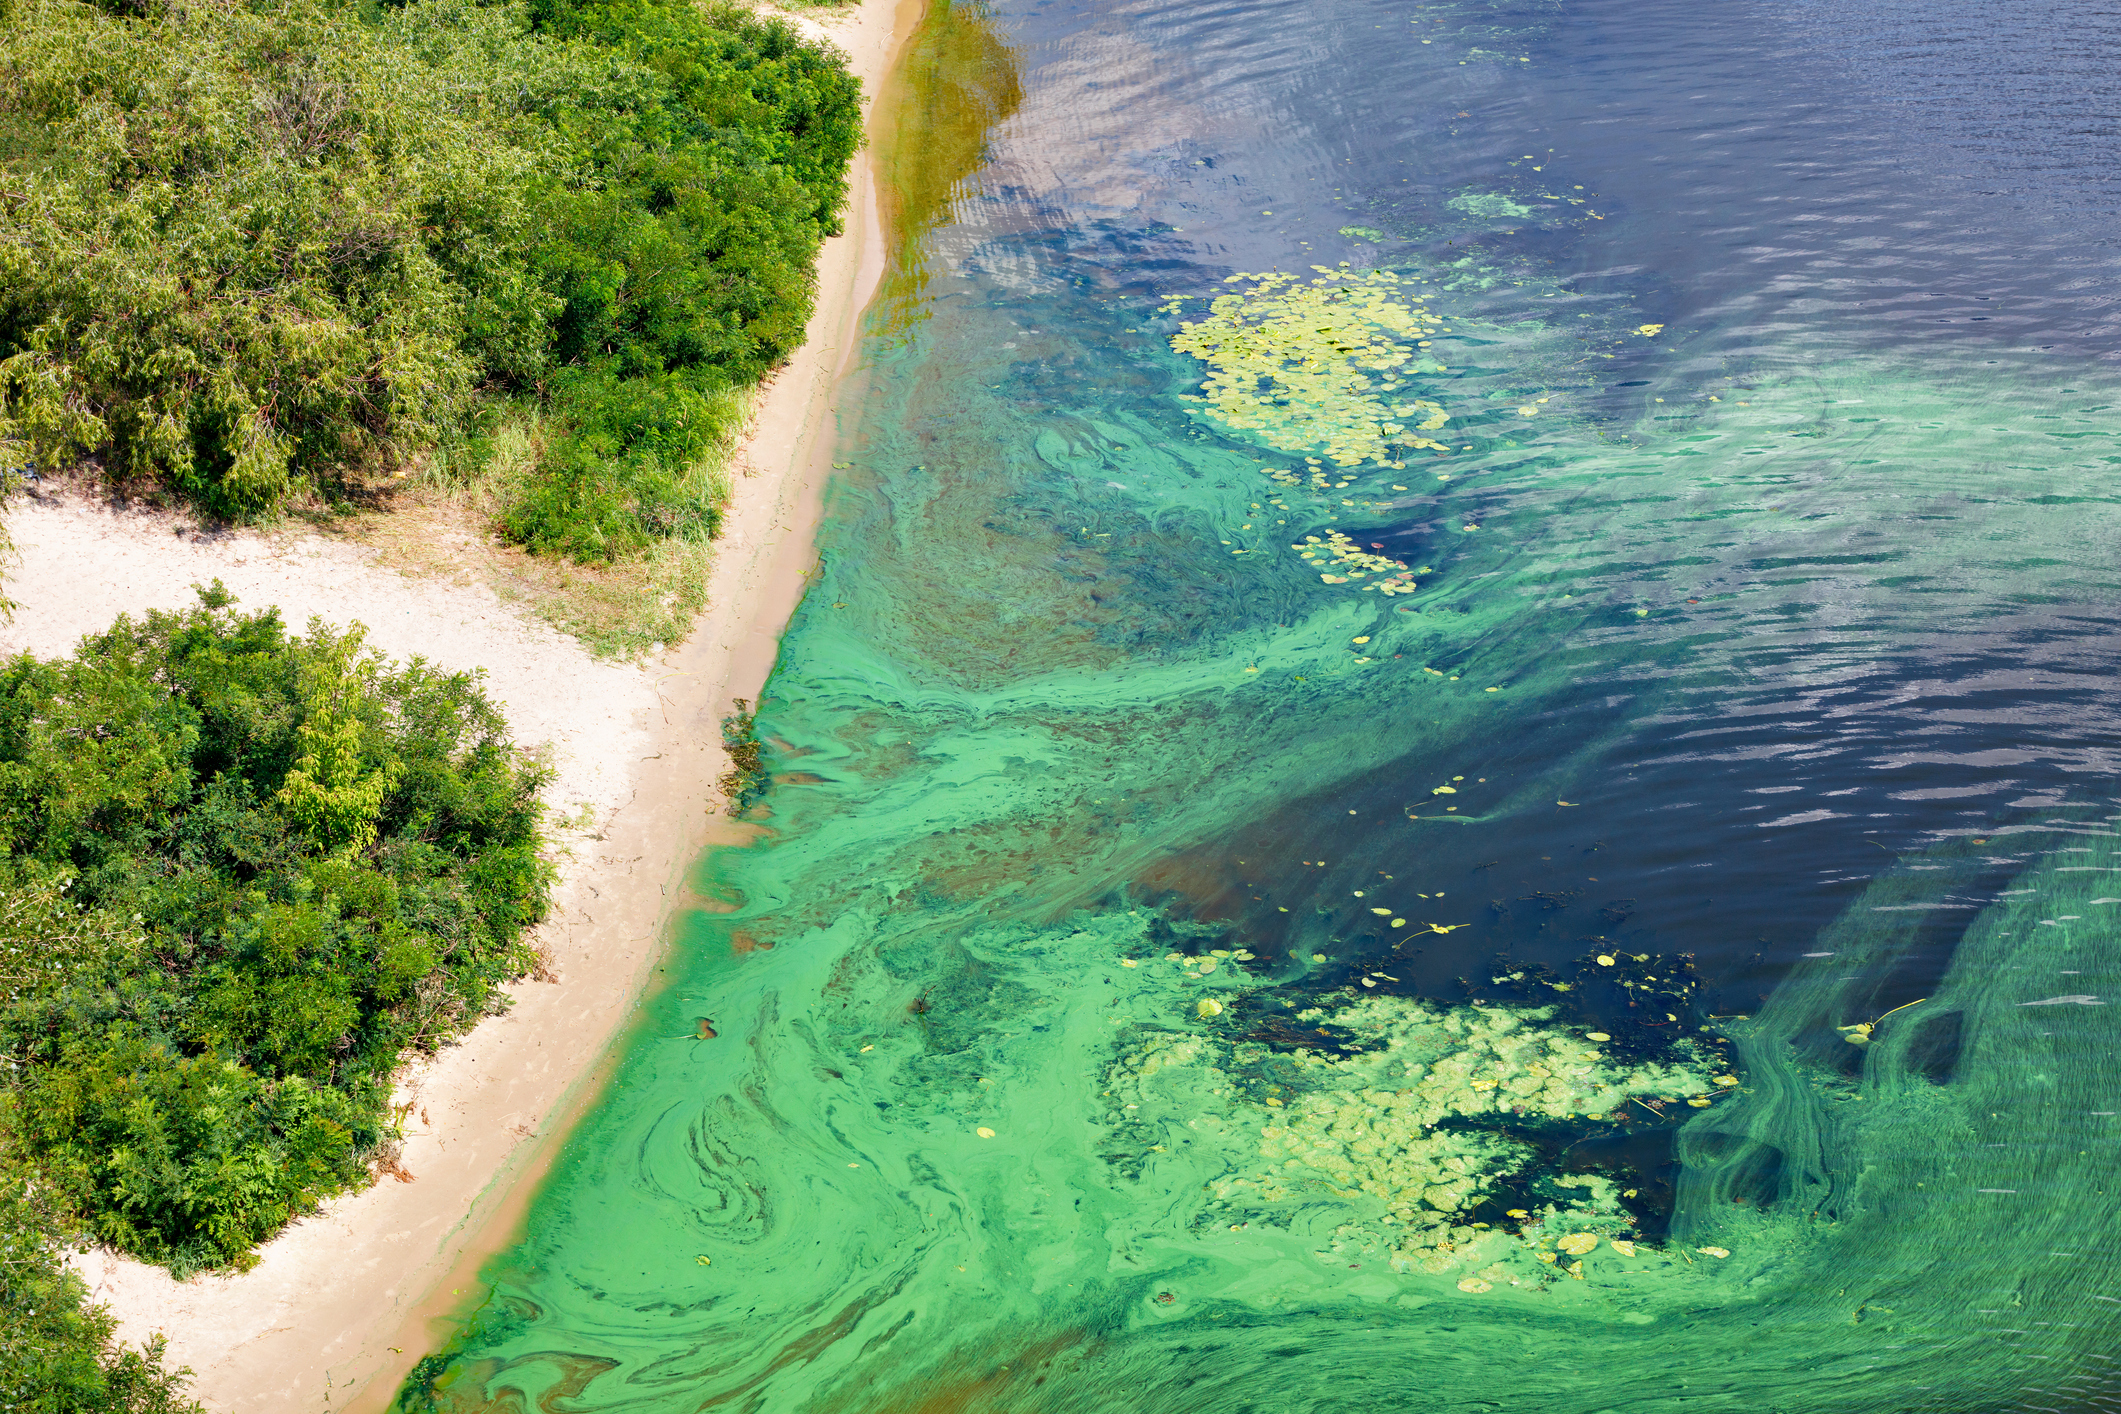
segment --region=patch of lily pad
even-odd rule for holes
[[[1350,537],[1340,531],[1328,529],[1322,536],[1313,535],[1291,545],[1306,563],[1317,567],[1331,565],[1340,572],[1322,568],[1320,578],[1326,584],[1341,584],[1353,582],[1374,574],[1384,576],[1361,587],[1390,596],[1415,592],[1418,575],[1426,570],[1417,571],[1398,560],[1364,550]]]
[[[1319,265],[1312,280],[1287,272],[1234,275],[1225,282],[1249,287],[1214,299],[1205,319],[1183,322],[1170,345],[1204,362],[1209,370],[1196,401],[1227,428],[1281,451],[1311,451],[1343,468],[1373,464],[1403,469],[1405,455],[1414,450],[1447,451],[1446,445],[1426,435],[1443,427],[1450,417],[1439,403],[1414,395],[1413,375],[1448,371],[1427,349],[1449,327],[1400,274],[1387,270],[1362,271],[1343,266],[1333,270]]]
[[[1218,1095],[1229,1108],[1213,1126],[1243,1135],[1233,1169],[1209,1184],[1212,1203],[1229,1219],[1268,1222],[1326,1201],[1349,1209],[1320,1255],[1388,1261],[1396,1271],[1436,1275],[1469,1272],[1459,1285],[1469,1291],[1582,1276],[1587,1258],[1678,1265],[1690,1258],[1641,1240],[1618,1183],[1598,1174],[1536,1174],[1537,1151],[1508,1128],[1605,1117],[1630,1104],[1706,1103],[1733,1078],[1713,1075],[1714,1057],[1679,1042],[1662,1061],[1620,1063],[1584,1030],[1558,1023],[1551,1007],[1448,1006],[1405,997],[1365,997],[1342,1006],[1299,1011],[1294,1019],[1346,1037],[1346,1050],[1281,1052],[1211,1032],[1156,1035],[1114,1067],[1110,1091],[1123,1105],[1166,1110]],[[1509,1226],[1473,1218],[1506,1184],[1541,1196],[1508,1211]]]

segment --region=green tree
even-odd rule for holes
[[[90,1304],[84,1283],[65,1265],[64,1254],[69,1244],[64,1218],[53,1209],[27,1171],[10,1162],[0,1146],[0,1409],[48,1414],[201,1414],[200,1406],[182,1395],[189,1372],[165,1370],[159,1339],[142,1348],[127,1347],[114,1340],[114,1322],[105,1309]]]
[[[180,1395],[184,1377],[163,1371],[159,1345],[133,1350],[114,1343],[109,1315],[89,1304],[85,1287],[63,1261],[77,1237],[49,1182],[41,1182],[24,1159],[13,1092],[0,1088],[0,1408],[47,1414],[170,1414],[198,1408]],[[85,969],[139,957],[146,938],[136,922],[102,910],[83,910],[70,898],[70,878],[11,860],[0,866],[0,1007],[9,1010],[57,991]]]
[[[321,0],[143,0],[100,8],[70,0],[16,0],[0,33],[0,440],[10,458],[56,467],[93,457],[114,480],[161,487],[216,516],[254,520],[306,499],[337,497],[444,444],[475,451],[483,423],[506,399],[528,399],[557,420],[556,437],[499,528],[534,549],[612,560],[669,536],[711,536],[717,515],[696,463],[735,426],[742,403],[728,394],[759,379],[797,345],[812,306],[815,255],[845,201],[845,167],[860,139],[859,89],[838,55],[742,8],[650,0],[586,6],[431,0],[373,10]]]
[[[475,677],[381,660],[355,630],[288,636],[275,614],[238,615],[216,585],[194,611],[122,620],[65,660],[18,658],[0,670],[0,1049],[10,1063],[3,1089],[20,1152],[95,1237],[178,1270],[248,1262],[251,1246],[324,1198],[367,1182],[369,1157],[390,1141],[389,1078],[403,1051],[430,1049],[506,1003],[499,986],[535,961],[523,934],[542,914],[551,871],[539,853],[541,767],[517,751]]]
[[[335,636],[325,629],[312,632],[311,655],[299,675],[306,715],[296,731],[300,753],[275,796],[282,814],[321,850],[356,857],[374,842],[379,814],[403,770],[399,762],[377,759],[375,734],[361,718],[359,706],[373,699],[378,663],[360,655],[363,633],[357,628]]]

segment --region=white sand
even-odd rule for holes
[[[159,513],[117,510],[97,501],[60,494],[18,494],[6,510],[6,527],[16,552],[0,572],[0,591],[18,604],[11,623],[0,625],[0,650],[54,656],[70,652],[82,635],[107,628],[119,614],[198,607],[193,585],[220,579],[245,611],[277,606],[290,631],[301,632],[313,615],[335,624],[364,623],[372,645],[398,661],[419,655],[449,670],[483,669],[488,692],[501,706],[519,743],[549,744],[559,776],[547,799],[560,814],[573,815],[588,803],[601,820],[627,799],[638,759],[650,753],[651,673],[643,668],[598,662],[568,636],[512,610],[485,587],[409,576],[375,565],[373,554],[354,545],[311,536],[270,538],[245,531],[201,537],[183,519]]]
[[[3,589],[19,606],[0,647],[56,655],[122,613],[195,604],[191,584],[219,578],[247,609],[276,605],[297,631],[312,616],[368,625],[372,644],[396,659],[419,654],[444,668],[482,668],[520,743],[550,745],[559,774],[549,798],[564,813],[591,806],[595,824],[570,833],[552,920],[540,932],[558,981],[515,986],[516,1006],[406,1077],[400,1098],[414,1101],[402,1165],[413,1176],[334,1201],[265,1246],[252,1272],[174,1282],[162,1271],[107,1252],[90,1253],[79,1266],[129,1341],[165,1334],[171,1361],[193,1369],[193,1394],[213,1410],[271,1413],[386,1408],[405,1372],[434,1344],[457,1293],[474,1291],[477,1263],[510,1240],[530,1188],[600,1079],[599,1063],[645,987],[673,909],[688,905],[687,872],[707,844],[741,835],[718,822],[719,722],[734,697],[756,697],[810,566],[819,495],[829,468],[835,392],[858,347],[859,316],[881,276],[885,254],[871,166],[858,158],[846,234],[829,242],[821,261],[819,303],[804,347],[766,392],[709,585],[709,605],[687,643],[645,668],[598,663],[569,638],[524,617],[483,587],[401,574],[359,547],[307,537],[181,534],[179,520],[61,498],[16,497],[5,518],[17,551]],[[921,0],[866,0],[854,11],[805,24],[846,48],[872,100],[922,12]]]

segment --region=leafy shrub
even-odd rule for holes
[[[360,630],[288,636],[274,613],[236,615],[216,586],[199,610],[120,621],[63,661],[18,657],[0,672],[0,1043],[14,1064],[10,1103],[22,1147],[100,1239],[178,1270],[245,1262],[251,1246],[323,1198],[364,1182],[366,1156],[389,1138],[389,1076],[405,1049],[431,1049],[503,1003],[497,986],[534,962],[523,933],[544,911],[550,870],[538,854],[541,769],[510,746],[502,721],[471,676],[385,662],[363,646]]]
[[[104,1309],[90,1305],[85,1285],[63,1262],[70,1234],[64,1221],[29,1174],[7,1160],[7,1140],[0,1133],[0,1409],[52,1414],[201,1414],[199,1406],[181,1395],[186,1373],[163,1370],[159,1339],[143,1349],[126,1348],[113,1341],[114,1322]]]
[[[656,537],[710,540],[719,529],[726,486],[711,471],[743,412],[738,395],[728,388],[705,389],[684,374],[650,374],[625,379],[595,367],[560,380],[554,398],[570,429],[547,447],[541,475],[526,484],[502,519],[509,536],[528,547],[561,551],[578,560],[611,559],[638,552]]]
[[[803,41],[792,25],[731,7],[708,10],[681,0],[532,0],[532,12],[539,30],[564,37],[588,36],[614,45],[669,79],[676,102],[706,131],[741,132],[759,145],[765,157],[804,186],[811,202],[797,213],[836,235],[847,192],[845,166],[860,144],[859,90],[839,56]]]
[[[690,468],[667,436],[622,445],[617,470],[593,468],[638,405],[682,391],[718,422],[684,424],[714,443],[735,427],[733,391],[757,380],[798,344],[812,305],[815,255],[845,201],[845,165],[859,141],[859,88],[837,55],[802,41],[786,22],[674,0],[497,5],[431,0],[371,12],[322,0],[112,3],[105,11],[70,0],[16,0],[0,33],[0,440],[44,466],[94,458],[114,480],[159,483],[214,516],[255,519],[471,435],[485,400],[552,395],[571,429],[503,529],[533,548],[603,559],[699,528]]]
[[[736,710],[721,720],[723,744],[732,766],[717,782],[725,795],[727,813],[733,817],[741,815],[762,797],[770,781],[763,761],[762,744],[756,729],[756,712],[747,699],[738,698],[733,701]]]
[[[460,414],[481,371],[458,332],[465,304],[486,318],[488,345],[534,343],[542,313],[532,288],[501,309],[492,288],[468,292],[451,281],[435,250],[529,221],[515,192],[538,166],[534,125],[515,123],[514,141],[487,141],[493,126],[458,110],[460,63],[425,63],[344,12],[299,7],[267,15],[224,2],[119,19],[71,2],[18,4],[0,44],[0,116],[10,190],[0,220],[0,427],[46,465],[97,455],[117,478],[160,480],[211,513],[242,518],[276,511],[303,487],[431,439]],[[464,26],[492,31],[506,18],[466,12]]]
[[[357,1150],[378,1138],[377,1117],[344,1091],[311,1085],[299,1076],[271,1082],[235,1061],[212,1054],[185,1057],[142,1039],[68,1035],[29,1076],[18,1097],[25,1140],[57,1187],[87,1212],[98,1237],[125,1251],[181,1269],[240,1260],[252,1245],[328,1195],[358,1186],[364,1174]]]

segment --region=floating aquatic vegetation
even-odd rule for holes
[[[1330,1200],[1348,1203],[1353,1221],[1339,1227],[1330,1250],[1386,1258],[1396,1271],[1437,1274],[1480,1265],[1479,1280],[1521,1282],[1559,1259],[1584,1257],[1611,1238],[1619,1255],[1633,1255],[1632,1224],[1616,1184],[1596,1174],[1533,1176],[1534,1147],[1489,1125],[1591,1118],[1639,1097],[1662,1103],[1711,1094],[1708,1059],[1682,1041],[1664,1063],[1617,1064],[1583,1033],[1554,1023],[1552,1008],[1445,1006],[1403,997],[1368,997],[1333,1009],[1307,1008],[1295,1020],[1330,1026],[1356,1048],[1341,1056],[1312,1050],[1278,1053],[1258,1044],[1199,1034],[1157,1034],[1113,1069],[1109,1091],[1128,1112],[1157,1107],[1156,1090],[1225,1098],[1231,1113],[1189,1121],[1194,1130],[1256,1134],[1257,1141],[1208,1187],[1214,1204],[1254,1222]],[[1516,1230],[1504,1231],[1471,1216],[1505,1182],[1536,1182],[1548,1198],[1540,1207],[1512,1209]]]
[[[1323,536],[1306,536],[1305,541],[1290,545],[1313,568],[1330,564],[1340,568],[1343,573],[1321,572],[1320,579],[1327,584],[1342,584],[1377,573],[1386,573],[1387,577],[1362,587],[1390,595],[1414,592],[1419,571],[1411,570],[1404,562],[1363,550],[1356,542],[1342,532],[1327,529]]]
[[[1207,319],[1184,322],[1170,345],[1210,366],[1199,400],[1224,424],[1280,451],[1320,449],[1323,456],[1343,468],[1373,463],[1402,468],[1408,449],[1449,450],[1425,434],[1441,428],[1450,417],[1438,403],[1408,396],[1408,374],[1446,372],[1442,362],[1423,351],[1447,326],[1395,272],[1314,267],[1319,275],[1308,282],[1289,272],[1235,275],[1225,283],[1254,282],[1249,289],[1213,299]]]
[[[1248,1044],[1261,1001],[1229,960],[1208,973],[1170,960],[1164,928],[1123,931],[1133,901],[1068,913],[1129,883],[1213,897],[1281,971],[1379,961],[1341,920],[1374,901],[1327,899],[1269,850],[1331,858],[1336,878],[1383,868],[1434,890],[1444,863],[1476,864],[1481,835],[1626,890],[1632,838],[1667,828],[1604,751],[1641,721],[1660,760],[1673,716],[1599,686],[1669,681],[1693,703],[1756,702],[1762,661],[1803,672],[1855,645],[1883,661],[1991,622],[2004,593],[2089,582],[2084,556],[2030,556],[2046,524],[2111,525],[2112,417],[2066,410],[2008,368],[1842,359],[1830,321],[1764,334],[1738,311],[1747,387],[1717,374],[1711,319],[1690,362],[1665,366],[1631,327],[1666,311],[1571,289],[1486,250],[1426,269],[1430,302],[1481,354],[1450,347],[1449,424],[1451,486],[1366,535],[1374,510],[1329,505],[1394,476],[1200,436],[1109,335],[1115,294],[1172,266],[1135,257],[1035,291],[1024,272],[1057,270],[1051,224],[1019,236],[1013,203],[963,201],[989,251],[904,352],[882,359],[812,592],[784,642],[768,733],[802,747],[825,781],[774,800],[773,835],[707,866],[743,911],[686,925],[669,976],[725,1019],[720,1047],[638,1044],[539,1199],[493,1304],[538,1313],[518,1337],[463,1342],[461,1398],[659,1414],[715,1402],[842,1412],[896,1407],[1421,1409],[1479,1402],[1564,1414],[1697,1409],[1720,1390],[1799,1413],[2022,1403],[2006,1366],[2110,1345],[2096,1319],[2116,1285],[2107,1178],[2120,1061],[2092,1006],[2016,1008],[2053,993],[2113,990],[2106,977],[2051,977],[2062,959],[1972,937],[1951,1002],[1968,1024],[1963,1057],[1930,1045],[1937,1002],[1892,1017],[1859,1049],[1830,1028],[1878,1016],[1887,961],[1937,955],[1939,914],[1873,910],[1974,898],[1994,880],[1922,872],[1928,892],[1849,899],[1875,968],[1827,957],[1736,1040],[1748,1089],[1700,1110],[1677,1104],[1670,1238],[1636,1247],[1622,1181],[1520,1168],[1414,1245],[1380,1199],[1276,1160],[1296,1198],[1208,1206],[1216,1179],[1264,1173],[1263,1134],[1336,1074]],[[1328,523],[1449,571],[1465,613],[1365,616],[1352,584],[1289,593],[1260,556],[1218,563],[1172,547],[1227,523],[1271,489],[1297,511],[1255,540],[1276,553]],[[1470,831],[1399,827],[1392,800],[1429,797],[1475,732],[1526,760],[1551,722],[1566,773],[1463,794],[1495,822]],[[1727,897],[1634,927],[1584,917],[1596,893],[1548,941],[1599,932],[1607,971],[1669,975],[1613,951],[1653,935],[1678,948],[1772,930]],[[1491,945],[1472,878],[1406,929],[1476,979]],[[1848,555],[1853,490],[1888,486],[1914,510],[1873,556]],[[1107,1097],[1114,1056],[1175,1031],[1195,1055]],[[1615,977],[1601,1067],[1668,1010]],[[1611,1127],[1490,1112],[1435,1127],[1566,1136]],[[1749,588],[1715,632],[1676,606],[1718,579]],[[1303,468],[1359,488],[1263,486],[1256,459]],[[1997,470],[2074,499],[2059,510],[1997,493]],[[2108,935],[2076,924],[2071,969],[2106,966]],[[1355,635],[1376,631],[1379,666],[1341,673]],[[2008,923],[2043,939],[2042,918],[2097,910],[2049,903]],[[1480,686],[1503,680],[1510,705],[1475,718]],[[772,952],[732,952],[735,928],[779,941]]]
[[[1316,459],[1307,459],[1312,463],[1303,476],[1294,471],[1275,468],[1262,468],[1262,474],[1289,490],[1306,489],[1320,493],[1353,485],[1354,477],[1325,472]]]
[[[1532,209],[1521,204],[1502,193],[1465,193],[1446,202],[1448,207],[1478,219],[1522,219],[1534,214]]]

